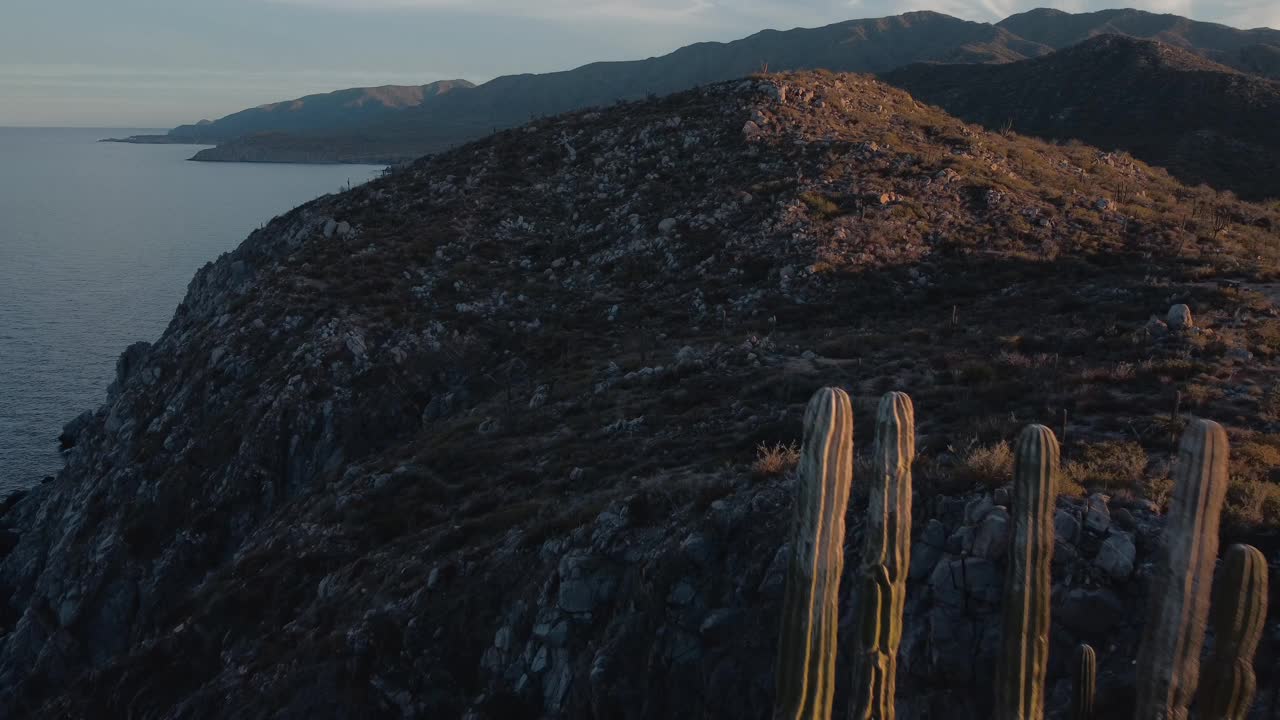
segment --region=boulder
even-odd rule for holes
[[[1106,533],[1111,524],[1111,520],[1108,505],[1109,497],[1099,494],[1093,494],[1088,500],[1084,517],[1084,528],[1088,531],[1100,535]]]
[[[572,552],[562,557],[559,563],[560,586],[558,592],[558,607],[565,612],[576,613],[584,613],[593,611],[601,604],[611,600],[617,588],[618,580],[617,574],[607,567],[604,560],[583,552]]]
[[[930,585],[936,605],[957,609],[993,609],[999,605],[1002,581],[1000,572],[991,561],[983,558],[971,557],[940,562],[935,568],[930,578]]]
[[[1194,327],[1194,323],[1190,309],[1186,304],[1178,304],[1172,306],[1168,312],[1166,322],[1169,329],[1175,331],[1186,330]]]
[[[1125,580],[1133,573],[1136,556],[1136,547],[1131,533],[1115,531],[1104,541],[1094,561],[1094,565],[1116,580]]]
[[[978,526],[973,537],[971,552],[974,556],[993,560],[1002,557],[1007,549],[1010,529],[1010,519],[1008,511],[1004,507],[997,506],[985,516]]]
[[[1055,515],[1054,524],[1056,541],[1064,543],[1073,543],[1077,540],[1080,530],[1080,521],[1073,512],[1063,509],[1059,509]]]

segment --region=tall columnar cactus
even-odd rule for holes
[[[1003,624],[1002,645],[996,667],[995,720],[1041,720],[1044,710],[1044,685],[1049,650],[1051,565],[1054,543],[1054,525],[1056,486],[1060,454],[1057,440],[1050,429],[1041,425],[1031,425],[1024,429],[1018,439],[1015,454],[1014,487],[1011,512],[1012,528],[1003,601]]]
[[[1209,420],[1194,419],[1182,436],[1178,452],[1174,489],[1155,565],[1150,594],[1150,602],[1138,658],[1135,720],[1186,720],[1188,708],[1195,695],[1218,542],[1220,516],[1227,486],[1228,440],[1221,426]]]
[[[910,396],[892,391],[882,398],[878,407],[874,453],[874,476],[870,478],[865,547],[858,570],[857,611],[859,618],[858,646],[853,657],[853,681],[850,690],[852,696],[850,718],[854,720],[892,720],[894,716],[896,662],[902,631],[902,620],[910,553],[912,465],[915,453],[914,412]]]
[[[1077,651],[1075,671],[1076,675],[1072,708],[1072,720],[1094,720],[1094,704],[1096,688],[1096,653],[1089,644],[1081,644]]]
[[[1201,717],[1217,720],[1244,720],[1254,699],[1256,683],[1252,662],[1262,634],[1267,612],[1268,596],[1268,572],[1266,560],[1262,553],[1252,546],[1238,544],[1228,548],[1213,595],[1210,618],[1214,630],[1215,644],[1213,656],[1202,674],[1198,707]]]
[[[838,617],[838,592],[843,566],[844,519],[852,480],[853,456],[853,418],[848,394],[837,388],[823,388],[812,397],[805,412],[803,449],[799,463],[795,506],[796,513],[786,587],[776,672],[777,689],[774,714],[776,720],[829,720],[833,699]]]

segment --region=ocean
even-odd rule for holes
[[[66,129],[0,128],[0,495],[37,483],[63,466],[56,441],[63,425],[82,411],[100,406],[114,374],[116,358],[132,342],[159,338],[197,268],[236,246],[256,227],[306,201],[377,177],[380,166],[195,163],[186,160],[200,148],[192,146],[101,143],[97,140],[158,131],[135,129]]]

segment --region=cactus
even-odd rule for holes
[[[1198,709],[1201,716],[1215,720],[1244,720],[1253,701],[1256,684],[1252,661],[1260,640],[1267,613],[1268,573],[1266,560],[1262,553],[1252,546],[1236,544],[1230,547],[1226,553],[1213,596],[1209,617],[1214,630],[1215,647],[1210,661],[1202,675]]]
[[[844,519],[852,480],[853,456],[853,418],[848,394],[837,388],[823,388],[815,394],[806,407],[803,444],[796,483],[795,521],[786,586],[776,671],[776,694],[774,716],[776,720],[829,720],[833,700],[838,618],[838,592],[843,566]]]
[[[1227,486],[1228,444],[1224,430],[1216,423],[1198,418],[1189,425],[1180,442],[1173,495],[1160,545],[1151,586],[1150,601],[1137,663],[1136,720],[1185,720],[1196,689],[1218,539],[1220,516]]]
[[[1014,491],[1012,502],[1012,526],[1003,602],[1004,614],[1001,652],[995,669],[996,684],[994,717],[998,720],[1040,720],[1044,712],[1044,687],[1049,645],[1051,563],[1054,545],[1054,514],[1059,455],[1058,443],[1051,430],[1041,425],[1031,425],[1024,429],[1018,440],[1015,452]]]
[[[859,581],[857,598],[859,622],[858,645],[853,660],[852,702],[849,717],[855,720],[893,720],[897,654],[902,632],[902,619],[910,554],[912,465],[915,450],[913,405],[909,395],[892,391],[882,398],[878,407],[874,453],[874,475],[869,486],[866,538],[862,561],[858,569]]]
[[[1078,647],[1076,669],[1076,674],[1072,710],[1072,720],[1093,720],[1094,714],[1094,704],[1096,685],[1096,654],[1092,647],[1087,644],[1082,644]]]

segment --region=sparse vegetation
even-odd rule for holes
[[[752,474],[757,478],[768,478],[783,475],[793,470],[797,465],[799,458],[799,447],[794,443],[789,444],[775,443],[771,445],[761,443],[757,448],[757,455],[751,467]]]
[[[1011,479],[1013,468],[1013,453],[1008,441],[1002,440],[992,445],[974,445],[963,451],[959,461],[958,472],[961,477],[985,486],[994,487],[1004,484]]]

